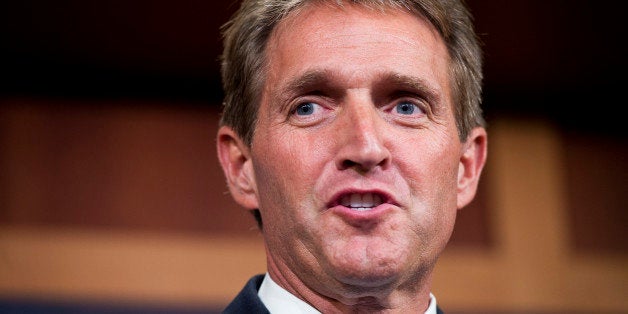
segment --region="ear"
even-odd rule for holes
[[[258,208],[257,190],[254,175],[252,162],[250,153],[250,149],[230,127],[223,126],[218,130],[217,141],[217,147],[218,157],[225,175],[230,192],[235,201],[246,209],[252,210]]]
[[[487,152],[487,134],[485,128],[477,127],[471,131],[467,139],[463,144],[459,165],[457,185],[457,208],[460,209],[469,204],[475,196],[480,176],[486,160]]]

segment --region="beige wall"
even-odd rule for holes
[[[0,109],[0,298],[32,297],[38,299],[150,302],[220,307],[230,300],[252,274],[264,272],[264,247],[250,217],[231,202],[215,157],[214,136],[218,114],[215,107],[127,101],[91,103],[8,98]],[[452,243],[438,262],[434,292],[447,312],[483,310],[506,311],[628,311],[628,261],[625,229],[625,167],[625,143],[610,145],[608,139],[567,134],[545,121],[502,117],[489,122],[489,159],[478,200],[461,212]],[[604,204],[595,209],[589,204]]]

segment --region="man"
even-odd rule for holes
[[[346,312],[437,313],[436,299],[431,293],[432,271],[451,234],[457,212],[473,199],[486,156],[487,136],[479,105],[481,98],[481,55],[468,12],[461,2],[448,0],[382,1],[317,1],[245,0],[233,19],[226,25],[222,72],[225,92],[225,108],[217,138],[218,154],[233,198],[242,206],[255,214],[263,236],[267,255],[267,274],[253,277],[224,313],[335,313]]]

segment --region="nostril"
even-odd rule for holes
[[[364,173],[372,171],[375,168],[379,166],[385,167],[388,159],[384,159],[378,162],[370,160],[366,160],[362,162],[356,160],[348,159],[344,159],[339,165],[339,170],[347,170],[352,169],[361,173]]]
[[[350,160],[347,159],[342,162],[342,169],[348,169],[356,166],[358,164],[354,161]]]

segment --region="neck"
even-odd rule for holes
[[[311,282],[304,282],[292,271],[285,265],[279,265],[269,258],[268,263],[268,272],[273,280],[280,286],[292,294],[311,305],[323,313],[423,313],[428,308],[430,300],[431,276],[431,270],[422,272],[404,280],[394,280],[387,284],[375,287],[344,284],[336,280],[325,281],[324,278],[316,277],[318,279]]]

